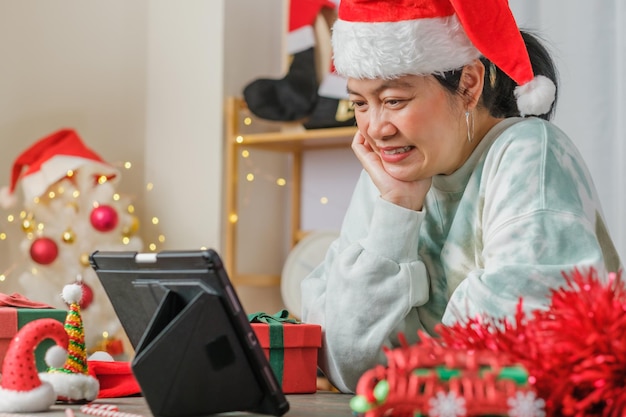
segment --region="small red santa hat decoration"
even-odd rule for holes
[[[98,379],[99,385],[99,389],[98,398],[112,398],[123,397],[140,394],[141,389],[132,371],[130,362],[126,361],[116,361],[112,356],[107,353],[102,351],[97,351],[88,358],[88,368],[90,375]]]
[[[55,341],[61,350],[68,346],[68,336],[62,323],[54,319],[45,318],[30,322],[23,326],[11,341],[4,360],[2,370],[2,377],[0,387],[0,412],[34,412],[47,410],[56,401],[57,395],[52,386],[39,378],[36,366],[34,351],[41,341],[49,338]]]
[[[553,82],[544,76],[534,74],[525,44],[506,0],[341,0],[338,11],[338,18],[333,27],[332,40],[335,66],[338,73],[349,78],[366,79],[382,78],[390,79],[405,75],[425,75],[441,73],[460,68],[483,55],[517,83],[515,94],[520,115],[541,115],[549,112],[554,101],[556,88]]]
[[[101,157],[85,145],[74,129],[61,129],[39,140],[17,157],[13,165],[10,186],[0,188],[0,206],[7,209],[16,203],[14,192],[19,180],[21,180],[25,201],[30,201],[44,194],[51,185],[64,178],[70,173],[80,168],[92,170],[89,174],[94,174],[94,180],[103,175],[110,179],[117,177],[117,170],[103,161]]]
[[[50,367],[47,373],[41,373],[40,378],[52,385],[59,401],[70,402],[92,401],[98,396],[99,388],[99,383],[97,379],[89,374],[87,357],[85,347],[85,338],[79,303],[82,297],[82,285],[74,283],[66,285],[63,289],[62,296],[65,302],[69,304],[70,308],[66,317],[64,327],[69,338],[69,342],[64,363],[62,357],[60,363],[52,363],[51,353],[46,355],[46,359]]]

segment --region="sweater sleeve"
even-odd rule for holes
[[[383,360],[382,345],[390,345],[397,330],[414,336],[420,326],[415,307],[428,302],[429,286],[427,272],[417,253],[419,228],[424,214],[394,205],[380,198],[376,189],[364,171],[356,187],[338,239],[330,247],[325,259],[302,283],[303,322],[320,324],[323,329],[323,346],[320,356],[319,365],[331,382],[343,392],[353,392],[359,378],[365,371]],[[408,315],[415,315],[410,320],[406,320]]]

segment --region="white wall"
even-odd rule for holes
[[[196,249],[202,246],[219,248],[221,228],[221,177],[223,146],[222,114],[223,98],[224,1],[187,0],[183,3],[166,0],[152,0],[148,4],[147,78],[145,156],[145,179],[154,184],[154,189],[146,194],[145,204],[151,213],[159,217],[159,229],[167,237],[163,249]]]

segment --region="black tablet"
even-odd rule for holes
[[[96,251],[90,257],[90,262],[105,290],[136,352],[130,366],[155,417],[170,417],[199,416],[232,411],[245,411],[280,416],[288,411],[289,405],[266,358],[219,256],[216,251],[210,249],[193,251],[163,251],[158,253],[112,252]]]

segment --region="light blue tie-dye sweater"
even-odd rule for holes
[[[515,118],[502,121],[486,135],[466,163],[452,175],[435,177],[422,211],[411,211],[383,200],[365,171],[360,177],[344,220],[340,237],[331,245],[324,262],[302,282],[303,321],[323,325],[323,346],[320,356],[320,366],[336,387],[343,391],[353,391],[361,374],[383,359],[381,345],[395,346],[398,332],[403,332],[411,342],[416,341],[418,328],[432,333],[437,323],[449,324],[463,317],[486,313],[492,317],[513,316],[521,296],[527,309],[547,307],[549,290],[564,284],[563,271],[593,267],[601,273],[619,270],[620,263],[603,221],[597,194],[582,157],[564,133],[550,123],[536,118],[524,119]]]

